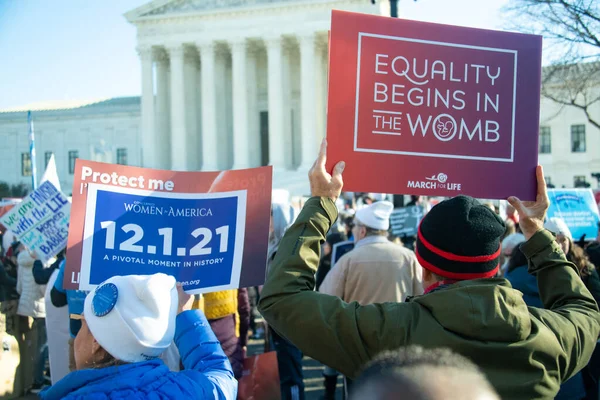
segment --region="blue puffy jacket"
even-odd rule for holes
[[[180,372],[171,372],[165,364],[159,359],[98,369],[87,369],[72,372],[54,385],[39,394],[42,399],[88,399],[92,400],[117,399],[204,399],[235,400],[237,393],[237,384],[230,364],[203,313],[197,309],[178,314],[176,322],[175,342],[180,353],[184,369]]]

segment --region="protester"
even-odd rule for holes
[[[322,253],[319,265],[316,276],[316,290],[319,290],[321,284],[327,275],[330,271],[332,266],[332,251],[335,244],[348,240],[345,233],[336,233],[338,232],[328,234],[324,243],[322,247]]]
[[[506,219],[504,222],[506,226],[506,229],[502,239],[503,240],[507,237],[517,233],[516,226],[514,222],[510,219]]]
[[[11,273],[2,261],[0,259],[0,303],[11,300],[15,300],[18,299],[18,294],[16,290],[17,283],[16,274]]]
[[[585,252],[588,257],[588,258],[593,265],[594,265],[596,269],[600,268],[600,243],[596,242],[592,242],[594,243],[591,243],[585,248]]]
[[[203,309],[206,316],[212,329],[220,343],[223,350],[230,362],[236,379],[240,379],[243,372],[243,364],[245,356],[245,348],[247,344],[250,314],[250,306],[248,297],[248,293],[246,289],[240,289],[238,290],[228,290],[209,293],[202,296],[203,300]]]
[[[264,323],[260,314],[258,310],[258,303],[260,296],[259,286],[254,286],[247,288],[250,306],[250,315],[249,328],[252,332],[251,338],[255,340],[263,339],[265,334]]]
[[[519,291],[523,294],[523,299],[528,306],[542,308],[545,306],[541,300],[536,277],[528,273],[528,260],[519,247],[515,247],[510,259],[508,261],[507,270],[505,277],[511,284],[513,288]],[[560,400],[575,400],[584,399],[586,392],[583,380],[582,373],[580,372],[562,384],[560,390],[554,399]]]
[[[280,381],[282,400],[304,400],[304,388],[302,364],[302,360],[303,356],[301,351],[284,337],[274,330],[270,328],[270,338],[277,353],[277,357]],[[282,204],[276,203],[272,205],[268,250],[267,255],[267,274],[279,249],[281,240],[289,226],[292,224],[295,218],[295,210],[288,204]]]
[[[79,315],[83,313],[84,309],[84,304],[87,292],[79,290],[69,289],[64,289],[64,276],[66,265],[66,259],[61,262],[58,274],[50,293],[51,302],[54,307],[61,308],[67,306],[69,315]],[[74,350],[74,341],[80,329],[82,324],[80,319],[73,318],[69,318],[68,324],[69,324],[70,339],[68,341],[68,358],[69,370],[73,372],[76,368]]]
[[[36,283],[42,285],[46,285],[54,271],[58,269],[61,263],[65,256],[66,249],[61,250],[52,262],[48,268],[39,260],[35,260],[32,271]]]
[[[234,378],[231,366],[202,312],[198,310],[190,310],[193,298],[177,288],[174,278],[163,274],[148,276],[122,276],[110,278],[87,295],[85,301],[82,325],[75,341],[75,354],[77,370],[41,393],[41,399],[80,399],[84,398],[111,399],[141,399],[150,398],[173,399],[221,399],[234,400],[237,392],[237,382]],[[168,348],[174,339],[185,369],[180,372],[171,372],[158,356]]]
[[[49,365],[52,384],[55,384],[70,372],[69,365],[69,341],[70,337],[69,314],[67,307],[55,307],[52,303],[52,290],[59,274],[59,270],[55,269],[50,277],[46,286],[45,294],[44,298],[46,314],[45,322],[48,335],[47,346],[48,344]]]
[[[357,211],[354,222],[353,235],[356,246],[351,252],[342,256],[320,286],[320,292],[340,297],[347,302],[357,301],[362,305],[389,301],[400,302],[404,301],[406,297],[422,294],[423,290],[421,282],[421,269],[413,252],[391,242],[387,239],[389,226],[389,218],[393,209],[393,204],[386,201],[380,201]]]
[[[347,240],[346,234],[341,232],[334,232],[327,235],[326,240],[323,244],[321,258],[316,275],[316,290],[319,290],[323,281],[331,269],[332,257],[332,250],[334,245]],[[339,373],[335,370],[325,365],[323,372],[324,384],[325,391],[323,400],[334,400]]]
[[[508,267],[509,261],[513,253],[514,249],[520,245],[525,242],[525,237],[520,233],[514,233],[502,239],[501,245],[502,251],[500,259],[501,269],[500,267],[501,275],[506,274]]]
[[[469,360],[447,349],[426,349],[416,346],[409,346],[398,350],[385,352],[379,355],[369,362],[355,384],[355,388],[350,396],[350,400],[394,400],[399,399],[422,400],[437,400],[459,398],[465,400],[499,400],[498,396],[480,369]]]
[[[500,240],[506,227],[499,217],[470,197],[460,196],[440,203],[427,214],[421,223],[417,244],[417,256],[423,269],[423,281],[426,294],[404,303],[390,303],[361,306],[356,302],[348,304],[336,297],[314,292],[314,276],[319,258],[320,245],[337,214],[334,203],[342,188],[343,161],[335,165],[332,176],[325,171],[326,145],[324,141],[317,161],[310,172],[312,198],[307,201],[298,219],[286,232],[263,289],[259,308],[269,324],[310,356],[354,379],[362,365],[382,350],[414,344],[426,347],[447,347],[469,358],[481,368],[502,398],[518,399],[551,398],[558,392],[560,384],[574,375],[586,365],[594,349],[600,330],[600,315],[597,304],[579,277],[576,267],[567,260],[551,233],[542,228],[549,203],[542,168],[537,168],[538,193],[536,202],[522,202],[513,196],[509,200],[518,212],[520,228],[527,240],[521,247],[529,262],[530,273],[537,276],[541,299],[546,309],[527,307],[520,294],[505,279],[485,279],[496,274],[499,268]]]
[[[548,219],[543,227],[556,235],[556,240],[560,245],[568,261],[572,262],[577,268],[584,283],[593,296],[596,302],[600,302],[600,277],[593,264],[590,263],[583,249],[575,244],[570,230],[563,219],[554,217]]]
[[[34,367],[33,378],[33,383],[30,389],[31,393],[38,393],[45,385],[46,380],[44,375],[46,363],[48,359],[47,336],[45,324],[45,304],[44,300],[45,290],[45,285],[39,285],[35,282],[32,270],[35,259],[35,254],[24,248],[19,254],[17,260],[18,265],[17,286],[17,291],[20,295],[17,314],[26,317],[30,317],[34,319],[31,328],[35,336],[31,343],[35,346],[33,354],[34,358],[33,363]]]

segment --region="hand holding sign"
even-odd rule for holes
[[[309,172],[309,176],[311,191],[311,195],[315,197],[328,197],[335,202],[340,195],[343,185],[342,174],[345,167],[345,162],[341,161],[336,164],[333,169],[333,175],[331,175],[325,170],[326,160],[327,142],[325,138],[321,144],[320,151],[316,161]]]
[[[178,305],[177,314],[178,314],[184,311],[191,310],[194,300],[194,296],[187,294],[184,290],[182,285],[178,283],[177,285],[178,299]]]
[[[516,209],[519,215],[519,225],[526,239],[529,240],[534,234],[543,229],[544,222],[549,205],[549,201],[546,184],[542,167],[538,166],[536,169],[537,185],[537,197],[535,202],[530,201],[526,202],[521,202],[518,198],[513,196],[508,199],[509,203]]]

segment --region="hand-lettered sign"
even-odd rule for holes
[[[42,262],[48,261],[66,247],[69,227],[70,210],[71,206],[66,196],[62,193],[50,182],[46,181],[26,197],[1,218],[0,222],[10,230],[29,250],[34,251]]]

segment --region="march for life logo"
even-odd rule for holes
[[[82,290],[91,290],[110,277],[120,275],[164,273],[175,277],[188,293],[202,293],[257,285],[264,283],[272,185],[271,181],[272,171],[270,167],[218,172],[185,172],[165,171],[77,160],[68,246],[68,254],[64,280],[64,287]]]
[[[534,200],[536,191],[535,170],[538,154],[539,106],[541,79],[541,37],[507,32],[491,31],[346,12],[334,10],[332,14],[330,41],[330,58],[327,138],[331,144],[328,148],[328,169],[341,160],[347,161],[344,175],[345,189],[350,191],[417,194],[448,196],[459,193],[489,199],[504,199],[513,195],[528,200]],[[439,173],[452,178],[447,182],[441,182]],[[519,176],[521,179],[501,179],[505,176]],[[481,185],[492,178],[495,184]]]

